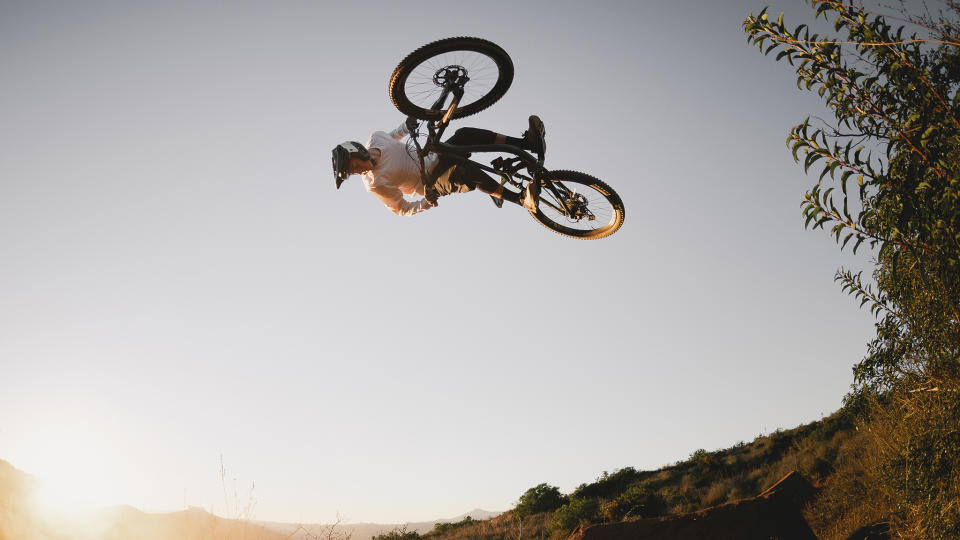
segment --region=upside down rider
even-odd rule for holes
[[[424,184],[416,151],[400,141],[415,129],[414,120],[410,120],[389,133],[381,131],[374,132],[365,146],[355,141],[347,141],[332,149],[332,162],[337,190],[350,175],[361,174],[365,189],[378,197],[384,205],[396,214],[403,216],[412,215],[437,206],[436,197],[478,189],[494,197],[520,205],[532,212],[536,212],[539,201],[539,184],[533,181],[522,194],[508,190],[478,167],[471,164],[457,164],[431,153],[424,157],[424,166],[428,179],[434,183],[429,189]],[[508,144],[542,155],[545,149],[545,130],[541,119],[534,115],[529,117],[529,128],[519,139],[479,128],[460,128],[445,143],[455,145]],[[420,198],[408,200],[404,196]]]

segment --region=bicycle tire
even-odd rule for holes
[[[446,111],[429,108],[440,95],[440,88],[434,81],[434,76],[448,61],[473,73],[460,106],[452,114],[451,119],[466,117],[486,109],[500,99],[511,85],[514,74],[513,64],[508,54],[499,46],[487,40],[471,37],[453,37],[439,40],[420,47],[403,59],[394,70],[389,80],[389,95],[393,104],[401,113],[422,120],[440,120]],[[496,77],[493,78],[492,67],[496,67]]]
[[[544,226],[562,235],[583,239],[597,239],[609,236],[617,231],[623,225],[625,214],[624,205],[620,197],[609,185],[590,175],[575,171],[559,170],[550,172],[546,178],[546,182],[559,182],[583,195],[591,212],[599,221],[586,219],[574,220],[551,208],[550,204],[563,205],[545,186],[541,191],[541,203],[537,211],[530,214]],[[581,190],[574,189],[571,184],[579,185]]]

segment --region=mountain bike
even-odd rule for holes
[[[425,185],[431,185],[424,167],[424,157],[431,152],[457,163],[470,163],[500,178],[501,186],[523,193],[530,182],[539,182],[541,186],[539,208],[531,214],[536,220],[551,230],[566,236],[587,239],[603,238],[616,232],[624,222],[624,205],[620,197],[609,185],[588,174],[569,170],[548,170],[543,166],[545,151],[535,156],[516,146],[505,144],[471,145],[449,145],[440,140],[450,121],[471,115],[490,107],[504,95],[512,83],[514,68],[511,58],[501,47],[487,40],[471,37],[452,37],[427,44],[417,49],[402,60],[392,73],[389,84],[389,96],[395,107],[408,117],[425,122],[426,138],[421,146],[417,127],[411,129],[410,138],[416,148]],[[488,165],[471,159],[471,153],[499,153]],[[498,207],[502,206],[502,199],[492,198]]]

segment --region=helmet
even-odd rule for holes
[[[364,160],[370,159],[370,155],[366,148],[358,142],[354,141],[346,141],[336,146],[332,151],[332,164],[336,182],[337,190],[349,174],[349,166],[351,158],[360,158]]]

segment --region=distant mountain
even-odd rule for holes
[[[258,524],[243,520],[227,519],[211,514],[203,509],[192,507],[183,511],[158,514],[147,513],[128,506],[106,509],[100,513],[101,532],[92,538],[107,540],[122,540],[133,538],[148,540],[162,540],[175,538],[182,540],[204,540],[216,538],[225,538],[249,540],[282,540],[285,536]]]
[[[56,530],[37,516],[35,511],[34,496],[40,483],[36,478],[17,469],[7,462],[0,459],[0,539],[59,538],[55,535]]]
[[[39,484],[39,481],[34,477],[14,467],[6,461],[0,460],[0,508],[2,508],[18,499],[22,500],[24,496],[33,492]]]
[[[184,511],[160,514],[150,514],[129,506],[116,506],[93,511],[81,516],[60,517],[45,514],[36,503],[35,495],[41,483],[38,479],[17,469],[7,462],[0,459],[0,540],[127,540],[133,538],[144,540],[206,540],[216,538],[228,538],[240,540],[283,540],[285,536],[262,526],[242,520],[223,519],[196,507]]]
[[[35,503],[34,495],[41,483],[38,479],[14,467],[6,461],[0,460],[0,540],[126,540],[130,538],[145,540],[204,540],[216,538],[228,538],[240,540],[293,540],[307,538],[322,538],[326,540],[346,540],[348,534],[351,540],[369,540],[372,536],[403,527],[410,531],[425,533],[433,529],[435,524],[457,522],[467,517],[478,520],[488,519],[500,513],[476,509],[453,518],[401,524],[354,523],[336,525],[312,524],[308,525],[221,518],[195,506],[183,511],[165,513],[147,513],[130,506],[119,506],[100,509],[81,517],[73,517],[68,520],[44,515]]]

